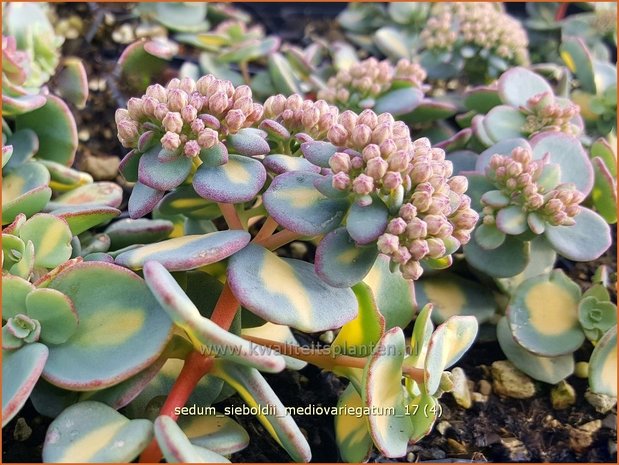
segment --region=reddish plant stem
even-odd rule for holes
[[[555,16],[555,20],[558,21],[562,20],[565,16],[570,3],[564,2],[560,4]]]
[[[234,204],[225,203],[217,202],[220,209],[229,228],[232,229],[243,230],[244,228],[241,220],[235,208]]]
[[[226,282],[214,309],[210,319],[224,329],[228,330],[230,327],[240,304],[232,292],[228,282]]]
[[[276,230],[279,225],[271,216],[268,216],[265,222],[259,231],[254,238],[252,242],[258,243],[266,239],[272,235]]]
[[[285,229],[276,233],[271,236],[254,242],[270,250],[274,250],[295,240],[303,236],[298,233],[296,233],[287,229]]]
[[[206,357],[195,350],[189,355],[184,364],[180,374],[172,388],[165,402],[160,411],[160,415],[168,416],[176,420],[178,416],[176,409],[184,406],[191,394],[202,377],[210,371],[213,361],[212,357]],[[140,463],[157,463],[162,459],[162,454],[156,440],[154,438],[140,456]]]

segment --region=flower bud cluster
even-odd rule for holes
[[[527,107],[522,109],[526,116],[526,121],[522,129],[525,134],[533,135],[542,131],[555,131],[562,132],[573,135],[579,135],[582,129],[572,121],[580,115],[580,107],[568,100],[565,104],[558,104],[551,92],[544,92],[531,97],[527,102]]]
[[[235,88],[230,81],[220,80],[211,75],[200,77],[197,82],[190,78],[172,79],[166,87],[157,84],[149,86],[142,98],[131,98],[127,104],[127,109],[120,109],[115,113],[118,130],[118,137],[123,146],[130,148],[137,148],[140,137],[145,133],[152,130],[161,135],[160,141],[164,149],[191,157],[197,156],[201,150],[213,147],[221,137],[238,132],[241,128],[250,127],[262,118],[263,110],[261,105],[253,102],[251,89],[244,85]]]
[[[546,222],[556,226],[561,225],[569,226],[574,224],[573,218],[580,213],[580,204],[586,197],[571,184],[561,184],[552,189],[547,191],[538,183],[545,167],[549,164],[547,159],[533,160],[531,151],[523,147],[516,147],[509,156],[495,154],[491,159],[486,171],[487,178],[493,182],[498,189],[510,199],[510,204],[520,206],[525,212],[535,212],[544,218]],[[498,209],[483,203],[484,208],[482,212],[484,224],[491,225],[495,223],[495,217]]]
[[[389,222],[386,232],[379,237],[377,245],[380,251],[399,264],[404,277],[408,279],[418,279],[422,273],[421,260],[428,258],[437,259],[445,256],[448,244],[466,244],[470,239],[470,235],[478,219],[477,213],[470,208],[470,198],[464,194],[468,186],[466,178],[459,176],[451,177],[453,170],[451,162],[447,161],[443,150],[431,147],[430,141],[426,137],[413,142],[403,132],[401,137],[387,138],[379,145],[369,142],[361,151],[361,155],[351,155],[345,152],[338,152],[331,157],[330,166],[334,173],[333,186],[337,189],[350,191],[364,199],[374,192],[385,195],[403,186],[406,200],[399,210],[398,215]],[[372,115],[377,119],[374,129],[386,123],[392,134],[400,135],[398,129],[393,128],[394,123],[383,114],[377,117],[369,109],[358,116],[360,126]],[[352,129],[351,142],[357,133]]]
[[[304,133],[313,138],[322,138],[337,120],[340,111],[335,107],[322,100],[315,101],[309,100],[304,100],[299,94],[294,94],[288,97],[278,94],[267,99],[264,104],[264,117],[273,120],[285,127],[290,133]]]
[[[506,14],[500,6],[492,3],[477,3],[439,2],[433,6],[430,18],[420,36],[426,48],[430,50],[452,51],[468,45],[472,45],[490,51],[496,56],[515,64],[528,64],[528,37],[520,22]]]
[[[322,99],[335,104],[357,103],[365,98],[376,97],[389,90],[392,86],[394,80],[408,81],[415,87],[420,88],[426,76],[425,70],[418,64],[402,58],[394,68],[387,60],[379,61],[372,57],[354,64],[347,70],[341,70],[327,81],[327,87],[318,92],[318,98]]]

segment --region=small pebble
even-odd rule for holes
[[[78,137],[80,141],[85,142],[89,140],[90,138],[90,133],[88,129],[83,129],[78,132]]]
[[[453,427],[452,426],[449,422],[445,421],[440,421],[436,426],[436,430],[442,435],[444,436],[449,429]]]
[[[570,446],[575,452],[580,453],[585,452],[590,447],[594,440],[595,433],[602,427],[602,420],[594,420],[576,428],[570,427],[569,432],[569,440]]]
[[[588,362],[580,361],[582,362],[578,362],[575,364],[574,375],[577,377],[582,379],[586,379],[588,376],[589,366]]]
[[[406,461],[410,463],[413,463],[415,460],[415,454],[412,452],[408,452],[406,456]]]
[[[485,396],[489,396],[492,392],[492,387],[491,383],[486,380],[480,380],[479,383],[479,393],[480,393]]]
[[[465,445],[451,438],[447,438],[447,444],[451,451],[455,454],[465,454],[469,451],[468,450]]]
[[[335,338],[334,333],[331,329],[320,334],[319,339],[322,342],[326,344],[330,344],[333,342]]]
[[[128,44],[135,41],[135,35],[132,26],[129,24],[123,24],[112,32],[112,38],[114,42],[121,44]]]
[[[453,384],[453,389],[451,392],[458,405],[466,409],[471,408],[472,404],[471,394],[468,385],[468,381],[465,373],[463,369],[459,367],[455,367],[451,372]]]
[[[604,414],[610,411],[617,403],[617,398],[608,396],[607,395],[595,393],[589,390],[585,391],[585,398],[589,404],[593,406],[597,412]]]
[[[523,399],[529,398],[534,396],[536,391],[535,385],[532,380],[528,376],[518,369],[510,361],[497,361],[492,364],[493,390],[499,395],[512,398]]]
[[[16,441],[21,442],[25,441],[31,437],[32,433],[32,428],[27,424],[26,420],[22,417],[17,419],[13,433],[13,437]]]
[[[290,245],[291,254],[293,258],[300,259],[305,257],[308,251],[307,245],[305,243],[297,241],[293,241]]]
[[[518,462],[529,461],[530,459],[530,453],[522,442],[516,438],[504,438],[500,441],[507,450],[508,456],[510,461]]]
[[[473,392],[471,395],[473,402],[480,403],[485,403],[487,402],[489,397],[478,392]]]
[[[602,426],[613,431],[617,431],[617,415],[613,413],[612,413],[608,415],[602,420]]]

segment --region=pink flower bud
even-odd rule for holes
[[[171,111],[180,112],[184,106],[186,106],[188,102],[188,94],[184,91],[180,89],[173,89],[168,92],[168,106]]]
[[[423,273],[423,269],[419,262],[411,260],[406,263],[400,266],[400,269],[404,278],[410,280],[416,280],[420,278]]]
[[[220,121],[214,116],[207,113],[206,113],[199,115],[199,119],[201,119],[206,127],[211,129],[216,130],[220,129],[221,125]]]
[[[198,134],[205,128],[204,122],[201,119],[197,118],[191,122],[191,129],[193,133]]]
[[[468,187],[468,179],[464,176],[454,176],[448,180],[448,184],[451,190],[456,193],[461,195],[467,191]]]
[[[338,119],[338,123],[346,129],[348,133],[352,133],[357,124],[358,117],[352,110],[347,110],[341,114]]]
[[[467,244],[470,241],[471,237],[471,232],[466,230],[455,230],[452,234],[452,236],[456,239],[463,245]]]
[[[388,171],[385,175],[383,179],[383,187],[390,190],[394,190],[398,188],[402,183],[402,177],[400,173],[392,171]]]
[[[246,85],[239,85],[235,90],[234,94],[234,98],[235,100],[246,97],[251,99],[252,97],[252,92],[250,87]]]
[[[163,148],[167,150],[172,152],[176,150],[180,147],[181,142],[180,137],[177,133],[167,131],[163,136],[160,141]]]
[[[223,114],[228,108],[229,104],[229,100],[226,94],[221,91],[219,91],[210,96],[208,103],[211,111],[215,116],[219,116]]]
[[[353,190],[356,194],[363,195],[368,195],[373,191],[374,187],[374,183],[372,178],[364,174],[360,174],[358,177],[353,180],[352,185]]]
[[[235,110],[230,110],[227,114],[225,118],[225,123],[228,129],[229,133],[234,133],[241,129],[246,119],[244,114],[242,110],[238,109],[233,109]]]
[[[425,240],[421,239],[417,239],[410,242],[408,249],[411,255],[412,260],[420,260],[424,258],[429,252],[429,248],[428,244]]]
[[[208,128],[204,128],[199,134],[197,140],[200,147],[204,149],[208,149],[212,147],[219,141],[218,137],[218,133],[212,129]]]
[[[394,123],[395,121],[394,116],[389,113],[383,113],[379,115],[378,116],[378,124],[387,123],[390,125]]]
[[[397,151],[397,147],[395,143],[392,139],[385,139],[380,145],[380,150],[382,157],[387,158],[392,154]]]
[[[191,124],[197,117],[197,109],[191,105],[189,103],[188,105],[182,108],[181,111],[181,116],[184,122]]]
[[[479,214],[475,210],[468,208],[458,211],[452,221],[458,229],[467,229],[472,230],[478,222],[479,218]]]
[[[348,136],[348,133],[344,127],[340,124],[334,124],[329,130],[327,136],[330,142],[337,146],[342,146],[346,145],[347,140]]]
[[[340,152],[336,152],[329,160],[329,165],[331,169],[334,173],[342,172],[347,173],[351,170],[351,158],[348,154]]]
[[[401,121],[396,121],[393,125],[392,129],[393,137],[394,139],[405,138],[410,138],[410,133],[409,129],[407,125]]]
[[[117,125],[122,121],[127,120],[131,120],[131,118],[127,110],[125,109],[117,109],[115,113],[115,122]]]
[[[417,217],[411,219],[408,223],[406,227],[406,235],[409,239],[414,240],[427,237],[427,226],[426,222]]]
[[[155,109],[155,117],[159,120],[163,120],[169,111],[169,110],[166,104],[161,103],[160,102]]]
[[[372,143],[376,144],[380,146],[383,142],[392,137],[391,124],[387,123],[380,123],[373,129],[371,139]]]
[[[370,144],[363,148],[362,155],[363,159],[367,162],[370,160],[381,156],[381,153],[379,147],[375,144]]]
[[[251,98],[249,97],[241,97],[235,100],[234,99],[233,108],[236,109],[241,110],[243,113],[248,115],[252,112],[253,108],[253,102]]]
[[[265,101],[264,106],[266,116],[274,118],[281,114],[284,111],[286,103],[286,97],[280,94],[270,97]]]
[[[446,247],[444,241],[440,239],[436,238],[428,238],[426,242],[428,247],[428,251],[427,255],[431,258],[435,259],[440,258],[444,256],[446,252]]]
[[[146,91],[145,95],[152,98],[156,100],[160,103],[167,103],[167,91],[164,87],[159,84],[149,85]]]
[[[194,80],[188,77],[183,77],[185,78],[182,78],[179,85],[179,89],[183,91],[187,94],[192,94],[196,89],[196,84]]]
[[[305,110],[304,109],[301,120],[304,127],[308,129],[313,128],[318,122],[320,118],[320,111],[316,108],[310,108]]]
[[[166,87],[167,87],[168,90],[174,89],[178,89],[180,85],[180,79],[176,78],[174,78],[170,80]]]
[[[354,145],[359,148],[364,147],[370,142],[372,131],[369,126],[363,124],[359,124],[353,128],[351,136]]]
[[[364,164],[362,157],[358,156],[352,156],[351,159],[351,165],[353,169],[357,170],[362,168]]]
[[[370,159],[367,163],[367,167],[366,165],[365,173],[376,181],[380,180],[386,174],[388,167],[388,163],[380,157]]]
[[[427,215],[424,219],[427,225],[427,230],[428,234],[433,236],[440,237],[445,237],[449,235],[453,232],[453,227],[443,216],[437,215]]]
[[[423,162],[419,162],[414,164],[412,169],[410,173],[411,178],[414,183],[424,183],[428,181],[432,175],[431,164]]]
[[[185,145],[184,150],[185,156],[193,158],[200,154],[201,149],[197,141],[193,140],[189,140]]]
[[[399,212],[398,211],[399,216],[403,218],[406,222],[409,222],[413,220],[417,215],[417,211],[416,207],[412,204],[410,203],[406,203],[401,206]]]
[[[379,251],[384,254],[390,255],[398,251],[399,245],[399,239],[396,235],[385,233],[380,236],[377,241],[377,246]]]
[[[199,79],[198,80],[196,84],[196,88],[199,93],[206,96],[208,93],[209,86],[214,82],[216,78],[212,75],[205,75],[207,76],[203,76]]]
[[[124,147],[135,147],[138,137],[138,130],[137,125],[134,121],[128,120],[122,120],[117,124],[118,134],[119,139]]]
[[[402,234],[406,231],[407,223],[403,218],[398,217],[391,220],[388,224],[387,229],[386,229],[388,233],[393,234],[398,236]]]
[[[137,120],[141,119],[144,115],[143,107],[143,103],[142,99],[136,98],[130,98],[127,104],[127,108],[129,115],[132,119]]]
[[[158,102],[154,98],[150,97],[144,97],[143,100],[142,98],[143,102],[142,108],[145,115],[150,117],[154,117],[155,115],[155,110],[157,106]]]
[[[163,119],[162,123],[164,128],[168,131],[178,133],[182,132],[183,125],[183,121],[180,113],[176,112],[168,112]]]
[[[339,172],[333,176],[332,181],[332,187],[338,190],[345,191],[349,189],[350,185],[350,180],[349,175],[343,172]]]
[[[362,111],[358,118],[357,124],[362,124],[367,125],[370,129],[374,129],[378,123],[378,118],[375,112],[371,110],[367,109]]]
[[[411,258],[411,255],[408,249],[404,246],[399,246],[397,250],[393,252],[392,257],[395,262],[401,264],[407,263]]]
[[[388,159],[389,169],[392,171],[400,172],[405,171],[409,164],[409,160],[407,152],[402,150],[397,150],[399,151],[394,152],[390,155]]]

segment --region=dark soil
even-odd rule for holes
[[[469,410],[458,406],[449,393],[441,398],[442,414],[437,423],[441,426],[417,444],[409,447],[410,454],[400,461],[472,461],[506,462],[519,461],[548,462],[616,462],[617,423],[616,408],[605,414],[598,413],[585,401],[586,380],[571,377],[567,380],[577,391],[577,403],[564,410],[554,410],[550,401],[550,386],[537,383],[537,393],[534,398],[523,400],[503,398],[491,393],[485,402],[476,402]],[[112,32],[123,22],[136,23],[131,16],[131,4],[61,3],[55,5],[59,19],[77,15],[85,21],[80,39],[66,40],[63,55],[74,55],[83,59],[91,86],[90,98],[84,110],[74,112],[80,133],[78,164],[83,170],[91,157],[115,165],[125,152],[115,136],[114,111],[126,101],[113,76],[115,64],[125,46],[111,40]],[[254,3],[242,5],[271,31],[275,31],[287,40],[300,41],[310,33],[318,31],[324,35],[333,34],[331,19],[345,4],[310,4],[284,5],[278,11],[274,5]],[[299,372],[287,372],[265,376],[286,406],[336,405],[339,393],[346,387],[346,381],[310,366]],[[19,415],[2,430],[2,462],[40,462],[42,445],[50,419],[40,416],[29,401]],[[288,456],[253,417],[236,417],[250,434],[250,446],[232,457],[232,462],[289,462]],[[333,418],[324,416],[299,416],[294,418],[309,441],[315,462],[334,462],[339,460],[333,427]],[[477,342],[459,363],[466,373],[475,391],[479,390],[479,382],[485,380],[492,383],[489,367],[493,362],[505,358],[496,341]],[[574,263],[562,260],[559,265],[585,288],[598,265],[603,264],[616,271],[616,243],[602,258],[594,263]],[[602,420],[602,427],[591,436],[591,443],[584,448],[574,440],[576,428],[594,420]],[[577,360],[588,360],[592,347],[586,347],[577,353]],[[370,461],[376,462],[394,461],[375,454]],[[226,403],[239,405],[243,402],[235,395]],[[104,170],[98,170],[93,175],[105,178]],[[294,251],[286,250],[284,254],[293,255]],[[121,184],[122,179],[111,177]]]

